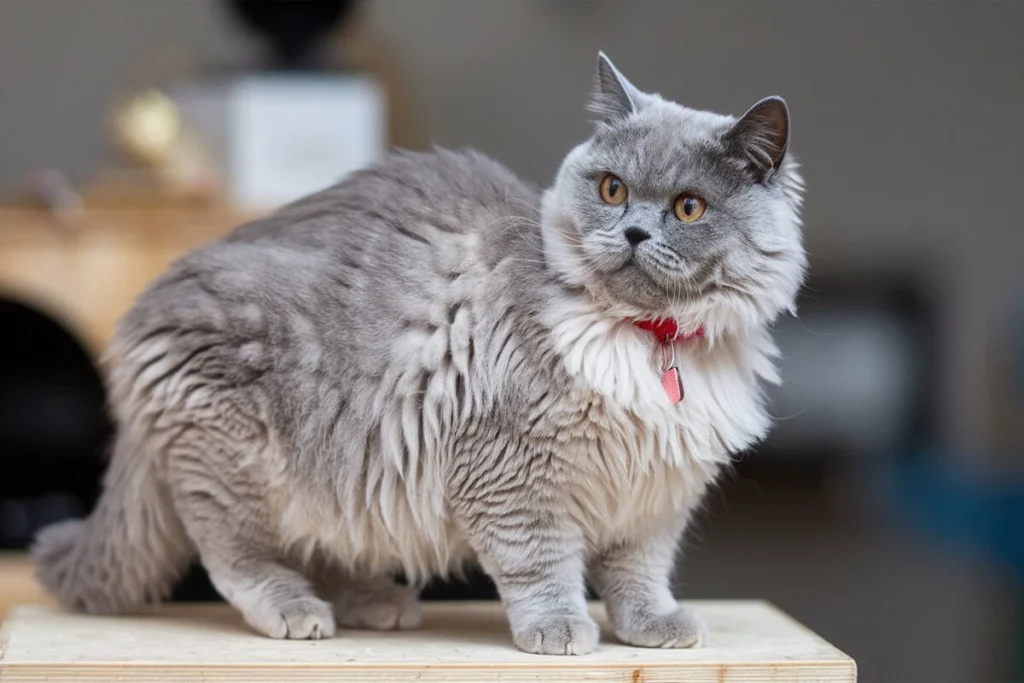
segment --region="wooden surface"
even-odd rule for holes
[[[34,579],[31,565],[26,553],[0,552],[0,621],[3,621],[5,615],[9,608],[16,604],[53,604],[54,602],[43,590]]]
[[[605,634],[598,652],[580,657],[558,657],[524,654],[513,648],[502,608],[498,603],[425,603],[423,630],[387,633],[342,631],[334,638],[321,641],[281,641],[257,635],[226,605],[169,605],[141,617],[93,617],[67,613],[50,606],[20,606],[12,609],[0,635],[0,681],[171,681],[377,681],[393,683],[404,681],[583,681],[664,682],[855,681],[855,665],[850,658],[766,603],[749,601],[689,603],[709,622],[710,636],[703,648],[688,650],[655,650],[618,646],[608,633],[600,606],[593,606]]]
[[[163,272],[172,261],[190,250],[219,238],[247,219],[241,214],[224,210],[168,209],[150,208],[146,209],[94,209],[86,211],[70,225],[60,225],[45,213],[26,209],[0,209],[0,295],[32,306],[63,323],[97,356],[102,353],[118,320],[148,283]]]

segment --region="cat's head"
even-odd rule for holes
[[[691,329],[702,324],[711,336],[763,325],[793,307],[806,265],[799,219],[802,185],[795,161],[788,155],[789,115],[785,102],[776,96],[760,101],[739,118],[690,109],[635,88],[601,53],[589,108],[597,118],[594,135],[569,153],[543,203],[544,244],[549,262],[568,282],[585,287],[598,304],[612,315],[636,318],[672,317]]]

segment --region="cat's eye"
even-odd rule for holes
[[[615,206],[622,204],[626,200],[628,192],[625,184],[617,177],[611,174],[606,174],[602,179],[599,187],[601,199],[607,204]]]
[[[684,223],[691,223],[696,221],[702,217],[706,211],[707,205],[705,200],[692,194],[685,194],[678,197],[675,202],[673,207],[674,213],[678,220]]]

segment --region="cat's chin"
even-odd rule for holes
[[[613,272],[597,273],[592,272],[583,285],[593,303],[608,317],[618,319],[674,319],[684,328],[704,327],[711,338],[725,335],[746,334],[765,323],[757,303],[728,290],[713,288],[697,291],[692,287],[687,291],[686,284],[678,280],[666,281],[653,275],[634,263]]]
[[[604,290],[611,296],[623,304],[642,310],[649,314],[667,315],[673,307],[692,299],[693,290],[691,285],[676,278],[667,276],[646,260],[642,253],[627,255],[616,265],[595,270],[594,279],[600,281]]]
[[[601,309],[613,317],[648,319],[673,317],[674,302],[679,300],[673,297],[672,292],[637,263],[631,260],[617,267],[603,272],[591,270],[590,276],[583,281],[583,286]]]

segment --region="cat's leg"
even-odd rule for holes
[[[245,469],[237,466],[242,457],[232,457],[232,452],[253,444],[237,444],[223,435],[192,426],[175,438],[169,472],[175,507],[215,587],[226,600],[240,611],[253,628],[273,638],[316,639],[332,636],[336,628],[331,604],[317,597],[310,582],[304,575],[285,564],[280,556],[266,520],[267,502],[262,498],[265,488],[247,478]]]
[[[390,577],[381,577],[361,579],[340,576],[326,589],[332,598],[338,625],[345,628],[387,630],[419,628],[422,620],[418,591],[411,587],[400,584]]]
[[[541,529],[527,522],[520,531],[522,537],[518,542],[512,538],[496,538],[498,529],[476,544],[481,564],[495,582],[505,606],[515,644],[522,650],[536,654],[578,655],[590,653],[596,648],[599,637],[598,628],[587,612],[584,572],[583,549],[553,529]],[[515,532],[506,527],[515,536]]]
[[[655,533],[630,539],[605,550],[594,559],[591,566],[591,579],[604,602],[615,633],[619,640],[626,644],[645,647],[676,648],[698,647],[705,635],[705,626],[692,611],[679,605],[672,592],[671,586],[677,548],[683,525],[671,524]]]
[[[463,498],[459,505],[471,543],[483,568],[495,582],[505,606],[515,645],[525,651],[538,654],[577,655],[592,652],[599,643],[598,627],[588,614],[586,599],[584,545],[579,531],[566,515],[558,513],[552,498],[545,499],[535,494],[544,484],[535,484],[529,492],[511,482],[492,480],[475,492],[472,498]]]

